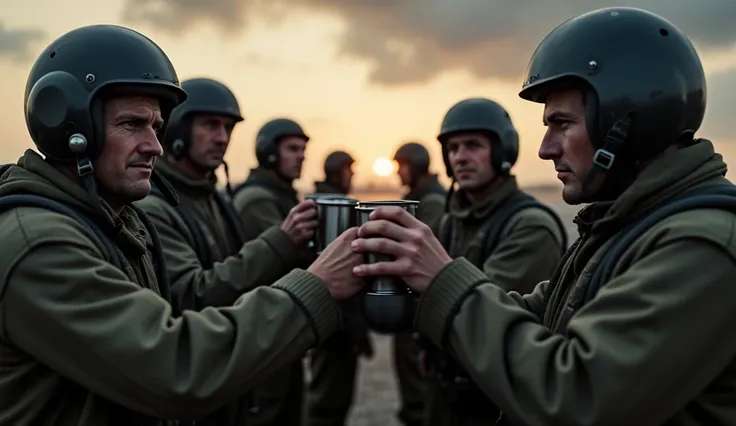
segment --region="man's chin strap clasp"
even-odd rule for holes
[[[592,184],[600,173],[609,171],[614,166],[616,158],[622,151],[635,115],[633,111],[629,111],[625,116],[614,123],[605,136],[602,146],[595,151],[592,161],[594,165],[584,180],[583,187],[584,192],[588,193]]]

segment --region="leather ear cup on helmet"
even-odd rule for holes
[[[94,147],[90,145],[94,139],[93,134],[94,130],[89,110],[89,92],[83,88],[77,79],[69,73],[62,71],[54,71],[43,76],[34,84],[28,95],[26,103],[26,120],[32,137],[37,144],[39,149],[45,156],[58,161],[72,161],[79,155],[71,151],[68,143],[59,143],[59,141],[67,141],[72,134],[82,134],[87,141],[87,151],[94,151]]]
[[[519,149],[519,138],[518,133],[514,128],[510,128],[502,135],[500,135],[501,140],[499,142],[502,148],[503,149],[496,151],[503,154],[497,156],[492,153],[494,159],[498,156],[498,170],[500,170],[506,174],[510,173],[511,169],[518,159]],[[506,141],[505,144],[501,141]]]
[[[183,138],[176,138],[172,143],[172,154],[176,157],[180,157],[184,155],[186,150],[186,144]]]

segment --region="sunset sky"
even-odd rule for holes
[[[442,116],[453,103],[470,96],[490,97],[507,107],[521,135],[521,153],[515,172],[523,185],[554,182],[553,168],[535,155],[544,130],[541,121],[542,106],[520,100],[518,93],[530,55],[543,36],[561,22],[586,10],[613,5],[639,6],[661,14],[679,26],[693,39],[703,59],[708,77],[708,111],[700,136],[712,139],[727,161],[736,163],[736,29],[736,1],[732,0],[547,1],[451,0],[113,0],[105,2],[86,0],[6,0],[0,8],[0,121],[3,130],[0,162],[14,162],[25,148],[32,147],[23,118],[23,92],[28,72],[37,55],[53,39],[74,28],[90,24],[113,23],[131,27],[149,36],[165,50],[177,69],[180,79],[204,76],[221,80],[236,93],[246,120],[236,127],[227,158],[234,181],[242,179],[255,163],[253,137],[264,121],[277,116],[289,116],[300,122],[311,137],[304,175],[297,186],[308,188],[321,176],[322,160],[333,149],[345,149],[358,159],[356,173],[357,185],[373,178],[372,165],[378,157],[391,157],[398,146],[407,141],[423,142],[433,155],[433,167],[436,172],[444,170],[436,137]],[[393,175],[383,182],[396,182]]]

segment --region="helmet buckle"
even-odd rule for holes
[[[605,149],[598,149],[595,153],[593,157],[593,164],[605,170],[610,170],[610,169],[614,163],[616,155]]]

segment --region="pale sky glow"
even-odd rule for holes
[[[508,109],[521,135],[521,153],[515,172],[523,185],[556,181],[553,166],[537,158],[536,152],[544,130],[541,122],[542,106],[522,101],[518,96],[521,80],[514,84],[491,80],[479,81],[466,72],[447,73],[427,83],[385,87],[372,85],[368,82],[369,66],[363,61],[346,59],[338,55],[336,40],[341,37],[346,25],[335,16],[305,12],[274,25],[265,19],[252,23],[241,34],[224,36],[210,24],[196,26],[176,36],[157,31],[149,25],[129,24],[120,20],[122,1],[92,2],[85,0],[68,0],[62,3],[49,0],[29,0],[21,2],[5,2],[0,11],[0,19],[6,30],[23,29],[42,29],[46,34],[43,40],[32,44],[32,55],[25,61],[0,54],[0,124],[4,130],[0,161],[14,162],[25,148],[32,147],[23,118],[23,92],[28,71],[37,54],[52,40],[67,31],[79,26],[97,23],[116,23],[136,29],[150,37],[166,51],[177,69],[180,79],[203,76],[219,79],[235,92],[246,120],[236,127],[227,159],[233,180],[241,180],[255,163],[253,140],[258,128],[268,119],[279,116],[291,117],[301,123],[310,137],[304,175],[297,185],[309,189],[313,181],[322,179],[322,160],[332,150],[343,149],[355,157],[356,185],[364,184],[378,173],[377,158],[392,158],[396,149],[404,142],[415,141],[425,144],[432,155],[432,168],[436,173],[444,170],[436,137],[442,117],[452,104],[466,97],[481,96],[496,100]],[[724,72],[736,69],[736,50],[702,56],[708,73]],[[719,139],[715,144],[728,160],[736,160],[736,128],[729,141]],[[387,182],[399,183],[391,163]],[[532,52],[518,52],[527,57]]]

